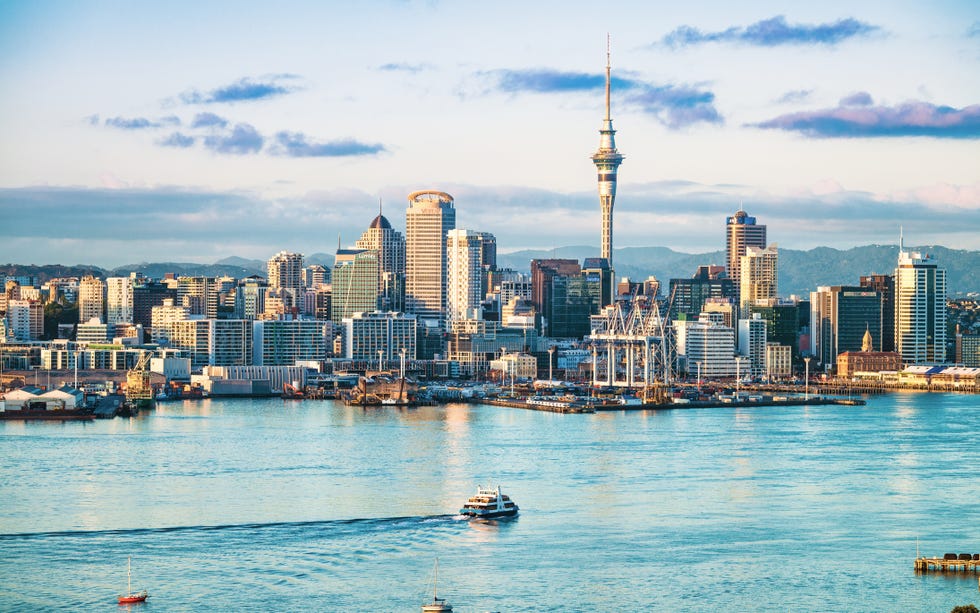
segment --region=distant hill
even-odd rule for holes
[[[894,245],[869,245],[843,250],[821,247],[805,251],[779,248],[779,292],[784,296],[795,294],[804,296],[821,285],[857,285],[861,275],[892,273],[896,264],[898,247]],[[149,277],[159,278],[168,273],[197,276],[230,276],[240,278],[254,275],[267,276],[266,261],[231,256],[211,264],[189,263],[144,263],[127,265],[108,270],[93,266],[33,265],[8,264],[0,267],[0,275],[18,276],[35,275],[42,283],[54,277],[94,275],[99,277],[126,276],[131,272],[139,272]],[[693,254],[678,252],[666,247],[629,247],[615,250],[616,276],[642,280],[653,274],[666,285],[668,279],[691,277],[699,265],[726,264],[724,251]],[[909,248],[933,255],[939,265],[947,270],[948,291],[950,295],[980,292],[980,251],[956,250],[938,246]],[[528,271],[531,259],[568,258],[579,260],[597,255],[599,248],[587,246],[570,246],[547,250],[526,250],[498,255],[498,266]],[[333,265],[334,255],[316,252],[305,257],[306,264]]]
[[[781,295],[805,295],[822,285],[857,285],[861,275],[893,273],[897,261],[898,247],[893,245],[870,245],[844,250],[820,247],[805,251],[779,248],[779,290]],[[677,252],[665,247],[633,247],[614,250],[614,259],[617,278],[627,276],[634,280],[642,280],[653,274],[665,284],[671,278],[687,278],[693,275],[699,265],[725,265],[726,253],[722,251],[694,254]],[[948,293],[952,295],[980,291],[980,251],[954,250],[939,246],[908,248],[931,254],[947,272]],[[586,257],[595,257],[599,251],[597,247],[575,246],[548,250],[526,250],[498,255],[498,266],[528,271],[530,259],[549,258],[571,258],[581,260]]]

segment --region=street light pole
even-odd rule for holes
[[[703,364],[699,361],[696,361],[695,363],[697,367],[697,388],[700,395],[701,387],[701,364]]]
[[[808,387],[809,375],[808,377],[809,369],[809,364],[812,357],[804,357],[805,367],[805,400],[808,400]]]
[[[736,395],[738,395],[740,391],[740,365],[743,359],[742,357],[735,357],[736,365]]]
[[[553,363],[553,354],[556,348],[552,347],[548,349],[549,359],[549,389],[552,385],[553,377],[553,369],[552,371]]]
[[[378,351],[379,359],[379,365],[378,369],[379,373],[383,370],[382,359],[383,361],[384,350],[380,350]]]
[[[404,380],[405,378],[405,372],[406,352],[406,348],[402,347],[400,350],[400,369],[401,379]]]

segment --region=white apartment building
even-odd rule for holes
[[[738,351],[740,355],[746,357],[747,361],[737,368],[738,374],[756,377],[764,375],[766,370],[767,324],[761,317],[760,313],[753,313],[751,318],[738,320]]]
[[[291,366],[301,360],[321,361],[332,355],[333,325],[330,321],[298,320],[261,320],[252,322],[252,364],[256,366]]]
[[[106,323],[110,324],[125,323],[133,323],[134,308],[134,279],[130,277],[108,277],[106,281]]]

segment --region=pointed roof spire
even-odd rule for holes
[[[610,113],[610,93],[611,71],[611,42],[610,35],[607,31],[607,58],[606,75],[605,98],[605,121],[608,122],[611,120]]]

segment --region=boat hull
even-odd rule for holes
[[[515,508],[511,509],[497,510],[482,512],[476,511],[473,509],[464,508],[459,511],[460,515],[465,515],[472,519],[491,519],[505,517],[512,517],[517,515],[519,509]]]
[[[119,604],[130,604],[144,602],[147,600],[148,596],[147,594],[138,594],[140,595],[121,596],[117,599]]]

